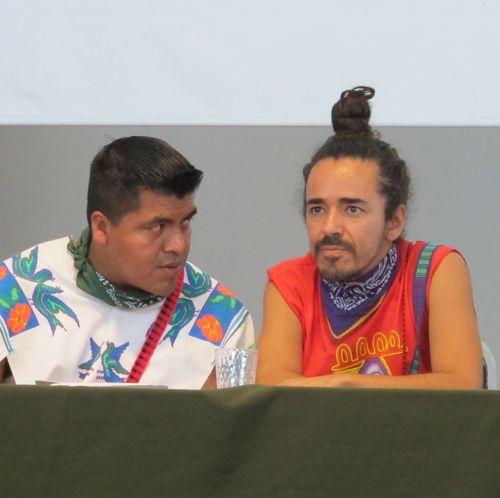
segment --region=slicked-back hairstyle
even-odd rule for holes
[[[106,215],[113,224],[117,224],[125,214],[136,209],[139,205],[139,191],[143,189],[180,198],[192,193],[197,189],[202,179],[203,173],[190,164],[188,160],[166,142],[157,138],[141,136],[131,136],[115,140],[102,148],[95,157],[91,164],[87,200],[87,220],[91,227],[91,214],[96,211],[100,211]]]
[[[361,86],[342,92],[340,99],[334,105],[332,109],[332,123],[335,134],[327,139],[314,155],[309,163],[304,166],[303,171],[304,182],[303,213],[305,217],[306,199],[306,184],[312,169],[320,161],[327,158],[355,157],[362,159],[375,161],[379,167],[380,186],[380,193],[386,198],[385,213],[385,220],[391,219],[399,205],[407,205],[410,189],[410,175],[405,161],[400,158],[396,149],[386,142],[380,140],[372,130],[369,123],[371,111],[368,101],[374,96],[375,90],[369,87]]]

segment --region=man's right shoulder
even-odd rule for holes
[[[288,259],[268,269],[268,273],[269,277],[291,274],[295,274],[299,276],[306,276],[315,274],[317,267],[311,254],[307,253],[305,256]]]
[[[294,300],[299,296],[308,295],[313,293],[315,283],[317,274],[317,267],[311,254],[309,253],[304,256],[287,260],[273,267],[268,270],[268,279],[281,293],[287,302]]]
[[[42,242],[35,244],[32,246],[21,250],[3,259],[3,262],[6,262],[15,258],[23,256],[27,256],[34,251],[38,252],[42,251],[50,254],[55,252],[64,252],[71,237],[66,236],[60,238]]]
[[[317,267],[311,254],[309,253],[302,257],[289,259],[273,267],[268,270],[268,279],[276,288],[290,308],[302,323],[303,317],[304,309],[308,307],[314,293],[315,283],[317,280]]]
[[[40,243],[23,250],[0,262],[0,276],[6,277],[7,275],[11,275],[10,283],[14,286],[14,282],[27,284],[45,283],[68,278],[72,280],[76,271],[74,268],[72,256],[67,249],[67,245],[70,239],[69,236]],[[2,281],[3,288],[7,285],[7,281]]]

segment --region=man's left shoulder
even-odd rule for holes
[[[400,243],[407,246],[410,256],[415,256],[420,259],[433,258],[437,257],[441,259],[453,252],[461,254],[455,247],[437,242],[421,240],[413,241],[402,240]]]
[[[253,322],[248,309],[237,297],[235,293],[209,274],[190,262],[186,262],[182,295],[185,300],[183,303],[187,308],[191,308],[191,313],[196,315],[196,320],[190,335],[199,338],[207,340],[220,347],[250,347],[255,341]]]
[[[426,241],[420,240],[411,242],[403,240],[401,248],[407,247],[407,253],[408,269],[416,280],[426,280],[430,279],[448,256],[456,257],[466,262],[463,256],[455,247],[431,241]]]
[[[190,261],[187,261],[185,266],[184,283],[182,292],[189,297],[190,295],[203,293],[206,294],[217,294],[233,300],[243,305],[236,294],[229,288],[207,272],[201,269]]]

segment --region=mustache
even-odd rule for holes
[[[316,254],[322,246],[335,246],[343,248],[350,252],[355,253],[355,249],[353,245],[341,239],[341,237],[337,235],[330,236],[326,236],[322,239],[314,244],[314,247]]]

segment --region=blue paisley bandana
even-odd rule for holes
[[[330,281],[320,276],[320,286],[323,305],[334,336],[341,335],[376,307],[380,300],[391,285],[397,272],[398,251],[395,243],[391,248],[379,264],[367,274],[361,277],[357,281],[341,282]]]

